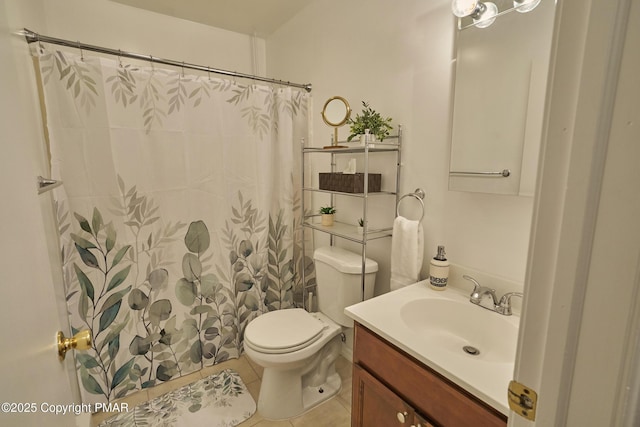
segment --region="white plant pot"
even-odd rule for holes
[[[364,227],[362,226],[357,226],[357,230],[358,234],[364,234]]]
[[[371,144],[377,142],[375,135],[371,134],[369,134],[369,141],[368,139],[369,144]],[[366,135],[362,134],[364,135],[360,135],[360,144],[364,146],[366,141]]]

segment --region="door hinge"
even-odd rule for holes
[[[531,421],[535,420],[535,416],[537,403],[537,393],[530,388],[513,380],[509,383],[508,392],[508,400],[509,406],[512,410],[526,419]]]

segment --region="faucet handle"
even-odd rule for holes
[[[482,299],[482,295],[480,293],[483,288],[479,283],[477,280],[472,277],[467,275],[463,275],[463,278],[472,282],[474,286],[474,288],[471,293],[470,296],[470,302],[474,303],[479,305]]]
[[[523,298],[523,293],[519,292],[508,292],[503,295],[500,300],[498,306],[499,312],[504,315],[512,315],[511,298],[515,296]]]
[[[472,277],[467,275],[463,275],[463,278],[470,281],[474,284],[474,289],[472,293],[476,293],[481,287],[481,286],[477,280]]]

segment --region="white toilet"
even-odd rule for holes
[[[334,364],[342,349],[342,327],[353,327],[353,321],[342,313],[345,307],[361,301],[362,285],[361,281],[362,263],[361,255],[336,247],[321,247],[314,252],[316,270],[318,313],[309,313],[302,309],[279,310],[263,314],[250,322],[245,331],[244,340],[244,350],[253,361],[264,368],[258,403],[258,411],[265,419],[278,420],[294,417],[301,414],[338,393],[342,383]],[[365,299],[372,297],[378,264],[367,258],[365,265]]]

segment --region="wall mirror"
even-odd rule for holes
[[[350,117],[351,113],[351,109],[347,100],[340,96],[333,96],[325,102],[322,112],[323,121],[329,126],[334,127],[334,133],[331,145],[324,148],[339,148],[338,143],[338,128],[344,125]]]
[[[452,131],[449,190],[530,196],[534,192],[541,135],[555,5],[555,0],[543,0],[536,8],[524,14],[512,9],[507,13],[498,14],[489,26],[481,28],[475,25],[462,25],[456,36],[455,85],[453,100]]]

